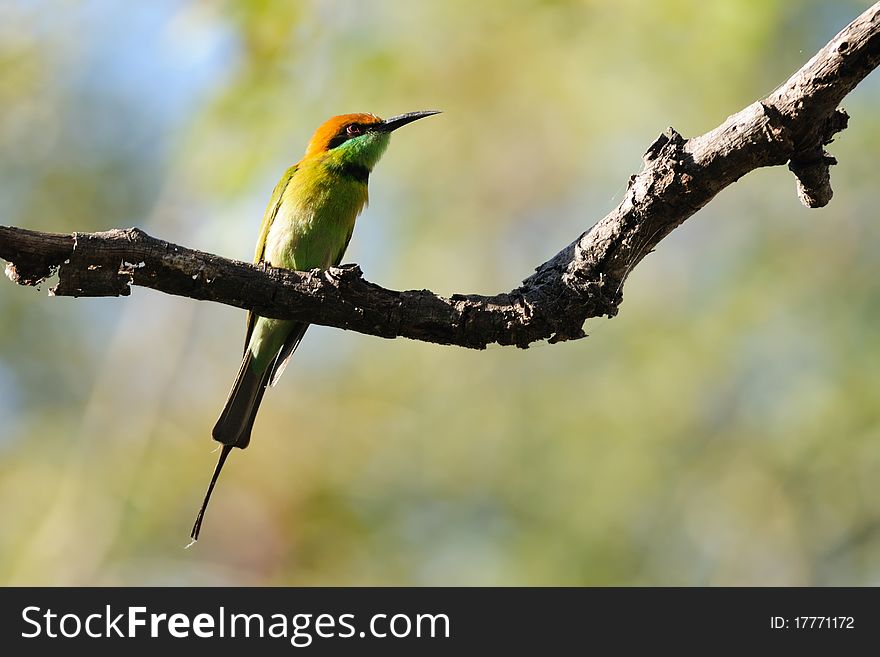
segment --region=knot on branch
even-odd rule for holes
[[[837,164],[837,160],[821,147],[816,147],[810,151],[800,153],[789,162],[788,168],[796,176],[796,185],[798,198],[806,207],[813,208],[823,207],[829,203],[833,195],[833,190],[830,183],[830,166]]]
[[[588,318],[606,316],[611,318],[617,315],[622,298],[619,288],[612,295],[606,294],[609,288],[607,279],[600,271],[597,276],[578,265],[576,261],[561,274],[558,280],[562,287],[562,292],[551,299],[549,306],[550,312],[545,307],[543,314],[552,328],[553,333],[547,342],[551,344],[587,337],[582,327]],[[544,289],[545,296],[548,291]]]
[[[830,166],[837,165],[837,160],[824,150],[823,146],[833,141],[834,135],[847,127],[849,116],[844,110],[836,109],[822,124],[818,133],[818,143],[800,151],[791,157],[788,168],[796,177],[797,194],[800,201],[809,208],[823,207],[829,203],[833,195],[830,180]]]
[[[849,115],[845,110],[838,108],[827,119],[824,124],[822,142],[823,145],[831,143],[835,135],[848,127]]]
[[[654,142],[649,146],[642,159],[645,165],[648,165],[654,161],[663,157],[667,157],[678,160],[677,154],[682,152],[687,140],[679,133],[674,128],[670,126],[656,138]]]
[[[334,267],[329,268],[323,272],[326,280],[337,288],[347,283],[351,283],[359,280],[363,278],[363,272],[358,264],[344,264]]]
[[[607,294],[608,282],[600,272],[598,280],[579,267],[571,267],[562,275],[561,280],[567,289],[573,293],[573,301],[580,307],[589,309],[581,323],[589,316],[597,317],[604,316],[611,318],[617,315],[619,310],[619,305],[622,301],[622,294],[619,289],[612,295]]]
[[[106,232],[107,237],[111,239],[124,239],[130,242],[135,243],[144,242],[153,239],[144,231],[136,227],[132,227],[125,229],[112,229]]]

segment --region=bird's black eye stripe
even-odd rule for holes
[[[337,147],[349,139],[344,133],[339,135],[334,136],[328,143],[328,149],[332,149]]]
[[[367,127],[361,124],[354,123],[348,125],[341,129],[339,133],[330,140],[328,144],[328,149],[332,149],[338,146],[352,138],[362,135],[367,131]]]

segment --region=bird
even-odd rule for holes
[[[393,131],[414,121],[437,114],[437,109],[400,114],[384,120],[370,112],[335,115],[320,125],[311,138],[301,160],[286,170],[275,187],[264,214],[255,251],[254,263],[302,271],[325,269],[339,264],[350,241],[357,217],[368,203],[368,180],[371,172],[387,148]],[[221,414],[212,431],[212,438],[222,445],[220,455],[191,532],[191,545],[197,542],[208,503],[219,475],[231,450],[248,447],[256,415],[267,387],[277,382],[308,328],[305,322],[263,317],[249,310],[243,357],[238,373]]]

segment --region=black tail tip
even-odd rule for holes
[[[193,526],[190,534],[191,542],[187,547],[189,547],[197,542],[198,540],[204,515],[204,506],[199,512]]]
[[[191,542],[187,547],[191,547],[198,539],[200,534],[202,523],[214,488],[220,473],[229,454],[234,445],[223,445],[222,450],[207,490],[190,534]]]

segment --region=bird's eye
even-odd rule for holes
[[[346,134],[349,136],[356,136],[361,134],[362,130],[361,125],[353,124],[346,127]]]

